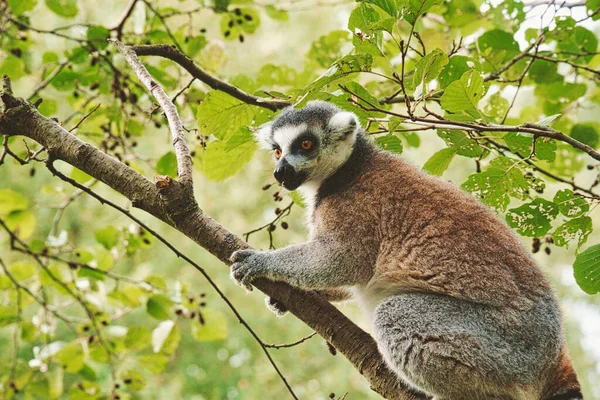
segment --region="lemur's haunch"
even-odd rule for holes
[[[565,348],[558,305],[543,274],[507,225],[477,200],[449,183],[425,173],[399,157],[376,148],[364,134],[355,115],[322,101],[312,101],[300,110],[286,109],[273,121],[259,130],[256,135],[262,145],[274,152],[277,164],[274,173],[277,180],[288,190],[300,189],[309,207],[310,238],[308,242],[272,251],[243,250],[233,254],[232,277],[246,287],[257,277],[288,282],[297,287],[331,293],[331,299],[338,300],[350,297],[358,302],[372,321],[372,331],[381,353],[390,367],[406,385],[436,399],[462,400],[507,399],[522,400],[581,399],[580,386]]]

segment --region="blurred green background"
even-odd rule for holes
[[[207,310],[221,314],[226,318],[227,335],[224,340],[198,341],[194,339],[188,321],[180,318],[181,343],[161,374],[147,375],[146,387],[129,395],[142,399],[287,399],[287,391],[257,344],[196,270],[178,259],[160,243],[155,241],[116,262],[114,272],[137,279],[155,275],[163,277],[172,292],[186,286],[196,301],[205,301]],[[350,2],[313,2],[308,7],[291,1],[287,21],[272,19],[261,9],[261,25],[254,34],[246,36],[244,42],[224,40],[219,32],[220,20],[211,13],[194,13],[191,30],[206,29],[207,46],[195,59],[221,77],[234,80],[241,73],[254,79],[266,62],[304,71],[305,56],[314,41],[331,31],[345,29],[354,4]],[[600,398],[600,298],[582,293],[572,277],[574,251],[553,246],[550,256],[541,251],[534,255],[545,273],[550,278],[563,307],[569,348],[588,399]],[[271,157],[263,152],[257,152],[255,158],[239,173],[223,182],[213,182],[196,172],[196,197],[203,210],[232,231],[239,235],[270,222],[275,216],[275,209],[284,207],[292,200],[285,194],[280,202],[274,201],[275,186],[262,191],[264,185],[273,183]],[[332,391],[339,397],[348,392],[348,399],[377,399],[363,378],[341,355],[331,356],[324,340],[317,336],[300,345],[287,349],[271,350],[272,355],[299,397],[305,399],[326,399]],[[204,267],[263,340],[268,343],[293,342],[311,333],[310,329],[292,316],[277,318],[264,307],[264,296],[256,291],[247,293],[229,279],[227,268],[189,240],[145,214],[133,209],[133,213],[171,240],[177,247]],[[0,189],[10,188],[26,198],[37,222],[31,238],[47,241],[58,206],[74,192],[73,188],[55,179],[40,165],[20,166],[9,158],[0,169]],[[93,237],[96,231],[110,225],[126,231],[131,224],[125,217],[83,194],[67,208],[58,229],[68,232],[68,242],[75,248],[96,251],[100,246]],[[79,1],[79,12],[75,18],[65,20],[50,12],[42,1],[30,12],[31,24],[40,29],[50,29],[67,24],[80,23],[112,26],[128,2],[112,0],[100,2]],[[137,166],[150,178],[156,162],[171,146],[167,127],[147,124],[136,151],[148,159]],[[32,33],[31,59],[24,60],[29,71],[40,70],[43,53],[49,49],[59,54],[75,45],[56,36]],[[290,226],[287,230],[278,225],[273,233],[275,247],[301,242],[306,236],[302,209],[294,204],[291,214],[283,219]],[[436,151],[444,147],[444,142],[433,133],[421,134],[421,147],[405,149],[404,156],[420,166]],[[63,101],[66,95],[50,86],[43,91],[43,98],[53,109],[51,114],[64,121],[75,109],[76,100]],[[161,322],[150,317],[143,306],[112,321],[110,328],[117,332],[120,326],[140,325],[153,330]],[[17,95],[31,94],[39,80],[39,74],[4,70],[0,71],[14,76],[13,86]],[[474,169],[471,160],[461,159],[452,163],[443,178],[461,184]],[[0,363],[6,368],[11,362],[13,327],[8,325],[0,329]],[[8,264],[24,258],[10,251],[6,234],[1,232],[0,255]],[[19,358],[27,362],[34,358],[34,348],[43,344],[37,340],[20,346]],[[269,234],[264,230],[250,236],[250,244],[258,248],[269,248]],[[123,198],[101,184],[96,184],[94,190],[124,206],[129,206]],[[161,6],[187,10],[198,6],[198,1],[161,1]],[[109,383],[109,372],[105,365],[91,362],[101,386]],[[342,311],[366,329],[357,308],[351,304],[342,304]],[[58,323],[55,339],[69,341],[73,335]],[[118,369],[135,368],[135,356],[125,356]],[[594,120],[597,109],[578,111],[580,120]],[[171,26],[188,25],[188,16],[177,16],[168,21]],[[177,87],[182,88],[190,79],[176,71]],[[523,108],[532,94],[525,91],[515,108]],[[65,373],[65,386],[82,378],[78,375]],[[429,42],[444,41],[434,30],[428,30]],[[597,207],[590,215],[596,226],[600,226],[600,211]],[[550,196],[563,186],[550,183],[546,192]],[[600,232],[596,230],[587,243],[600,243]],[[183,118],[190,125],[195,125],[193,115],[184,111]],[[18,138],[10,142],[14,149],[24,151]],[[84,131],[98,130],[92,118]],[[61,171],[72,175],[71,167],[61,164]],[[531,247],[531,239],[524,239],[524,246]],[[191,136],[192,147],[200,142]],[[197,83],[193,87],[204,88]]]

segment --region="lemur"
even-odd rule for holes
[[[270,251],[242,250],[232,254],[231,276],[248,289],[254,278],[263,277],[323,293],[331,300],[355,299],[372,322],[372,332],[382,356],[404,385],[432,399],[463,400],[495,399],[536,400],[581,399],[580,387],[564,343],[558,304],[545,277],[516,236],[493,212],[473,197],[448,182],[423,172],[399,156],[378,149],[362,130],[356,115],[323,101],[311,101],[302,109],[286,108],[271,122],[257,130],[256,136],[262,147],[273,151],[276,163],[274,177],[288,190],[300,189],[308,206],[309,241]]]

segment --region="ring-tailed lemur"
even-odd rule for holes
[[[451,184],[421,171],[398,156],[377,149],[365,135],[355,115],[322,101],[312,101],[301,109],[287,108],[273,121],[259,130],[256,135],[262,146],[273,151],[276,159],[275,178],[288,190],[300,189],[309,205],[310,238],[308,242],[271,251],[242,250],[232,254],[232,277],[247,288],[258,277],[284,281],[298,287],[330,293],[336,301],[351,295],[371,317],[374,335],[381,353],[391,369],[410,387],[437,399],[576,399],[581,397],[579,385],[563,341],[558,305],[544,276],[510,229],[486,207]]]

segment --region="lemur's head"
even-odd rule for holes
[[[302,109],[287,108],[272,121],[260,127],[255,134],[262,147],[273,151],[276,162],[274,173],[275,178],[288,190],[294,190],[306,182],[310,182],[318,185],[337,170],[350,156],[360,127],[358,119],[355,114],[343,111],[331,104],[323,101],[311,101]]]

